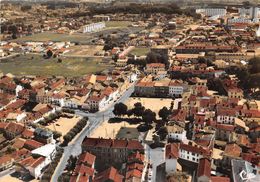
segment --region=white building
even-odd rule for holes
[[[240,8],[238,9],[239,11],[240,16],[245,17],[247,16],[252,19],[257,18],[259,18],[260,12],[259,7],[252,7],[248,8],[242,7],[244,8]]]
[[[228,19],[227,23],[228,21],[228,24],[241,23],[249,23],[253,22],[249,19],[244,17],[241,17],[237,18],[232,18]]]
[[[99,31],[104,28],[106,27],[104,26],[106,26],[104,22],[100,22],[96,23],[92,23],[84,26],[83,29],[83,33],[87,33]]]
[[[200,146],[192,145],[191,143],[187,144],[180,143],[182,144],[180,144],[179,153],[179,157],[185,160],[192,161],[190,162],[198,163],[199,161],[199,159],[203,158],[205,156],[209,155],[209,151],[208,151],[204,149]]]
[[[184,90],[184,85],[181,83],[176,82],[174,81],[175,82],[170,82],[169,87],[169,96],[172,97],[177,96],[181,96],[183,94]]]
[[[32,164],[26,167],[29,171],[31,175],[35,177],[36,179],[41,175],[42,171],[43,168],[50,164],[54,157],[56,153],[56,144],[54,143],[49,143],[32,151],[32,155],[37,155],[41,156]]]
[[[168,136],[169,139],[177,140],[183,142],[183,143],[187,143],[186,133],[185,129],[177,125],[172,125],[174,126],[167,126]]]
[[[235,117],[233,116],[226,116],[221,115],[217,116],[217,123],[220,124],[229,124],[233,125],[235,122]]]
[[[87,101],[88,109],[94,111],[98,111],[104,109],[106,105],[106,96],[102,95],[103,96],[91,96]]]
[[[206,16],[211,16],[209,17],[218,15],[221,16],[225,16],[227,12],[227,10],[223,8],[206,8],[204,9],[196,9],[196,13],[200,13],[205,15]]]

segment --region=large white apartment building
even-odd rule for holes
[[[239,8],[239,12],[240,16],[249,16],[249,18],[254,19],[254,18],[258,18],[260,15],[260,8],[258,7],[252,7],[248,8],[242,7],[244,8]]]
[[[196,13],[200,13],[205,15],[206,16],[214,16],[218,15],[221,16],[225,16],[227,12],[227,10],[223,8],[206,8],[204,9],[196,9]]]
[[[92,32],[99,31],[104,28],[106,27],[105,22],[99,22],[97,23],[93,23],[86,25],[83,27],[83,31],[81,32],[85,33],[89,33]]]

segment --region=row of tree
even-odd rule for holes
[[[74,127],[65,135],[63,137],[64,140],[62,145],[65,145],[66,146],[80,131],[86,126],[88,119],[87,117],[83,117],[82,119],[78,121]]]
[[[55,113],[51,113],[51,114],[45,117],[44,118],[44,119],[38,122],[40,124],[44,126],[46,126],[50,123],[54,121],[53,120],[59,119],[62,115],[62,112],[60,111],[56,111]]]
[[[113,112],[115,116],[121,117],[126,115],[129,117],[134,116],[138,118],[141,118],[143,122],[147,125],[149,125],[157,121],[156,118],[156,113],[150,110],[151,109],[146,109],[140,102],[136,102],[138,103],[135,103],[133,108],[132,109],[128,109],[128,107],[123,103],[119,103],[115,104]],[[167,107],[163,107],[158,113],[162,120],[166,121],[171,113],[171,112]]]
[[[258,89],[260,88],[260,57],[254,57],[248,61],[248,63],[247,67],[231,67],[227,69],[227,73],[232,74],[236,74],[238,78],[240,81],[240,86],[244,88],[246,90],[252,90],[253,92]]]

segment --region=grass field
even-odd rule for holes
[[[76,42],[84,44],[86,44],[90,43],[93,38],[93,35],[95,35],[95,33],[90,34],[82,33],[63,34],[51,32],[42,32],[44,33],[40,33],[29,36],[26,36],[16,39],[17,42],[32,41],[38,41],[43,42],[48,41],[61,42],[59,41],[70,42]],[[106,28],[103,28],[105,29],[96,33],[102,33],[102,31],[104,31],[108,29],[118,29],[127,28],[130,24],[131,26],[131,22],[127,21],[108,21],[110,22],[106,22]]]
[[[106,27],[109,28],[125,28],[132,24],[132,22],[128,21],[107,21],[106,23]]]
[[[150,48],[137,47],[133,49],[130,53],[131,54],[138,56],[143,56],[147,54],[150,50]]]
[[[25,36],[17,39],[18,43],[20,41],[40,41],[40,42],[48,41],[61,42],[59,41],[72,42],[81,42],[81,43],[85,42],[89,42],[90,36],[86,34],[79,33],[69,34],[63,34],[48,32],[42,32],[44,33],[40,33],[29,36]]]
[[[110,66],[101,64],[100,63],[101,59],[95,58],[62,58],[62,63],[57,62],[58,58],[45,59],[40,55],[36,55],[29,54],[25,55],[21,55],[18,57],[9,58],[4,60],[4,62],[0,62],[0,72],[7,73],[11,73],[15,75],[40,75],[53,76],[51,75],[60,76],[64,76],[69,77],[80,76],[91,73],[102,71]]]

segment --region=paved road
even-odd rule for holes
[[[15,172],[15,170],[13,166],[12,168],[10,168],[6,170],[0,172],[0,178],[5,177],[3,176],[9,175]]]
[[[87,113],[80,111],[76,111],[76,114],[81,116],[85,116],[89,117],[89,125],[79,134],[75,140],[70,143],[67,147],[64,147],[64,153],[60,163],[59,164],[56,169],[51,181],[56,182],[58,181],[58,178],[62,173],[66,166],[68,160],[70,156],[71,155],[78,156],[81,152],[81,144],[85,137],[90,135],[101,123],[107,120],[112,117],[113,117],[113,113],[112,113],[115,103],[122,102],[124,102],[130,97],[134,90],[134,85],[133,85],[114,103],[109,106],[106,110],[95,113]]]

